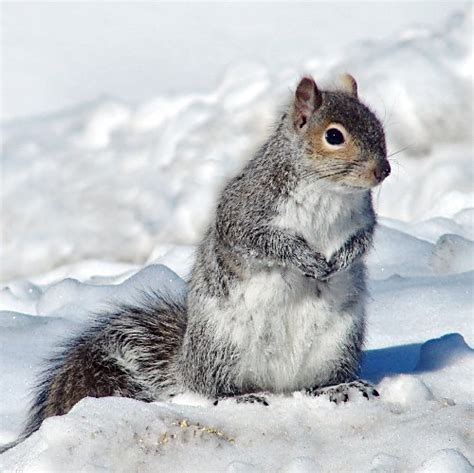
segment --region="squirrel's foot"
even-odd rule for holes
[[[226,395],[220,396],[212,403],[216,406],[221,401],[227,399],[234,399],[236,403],[240,404],[243,403],[257,404],[261,404],[265,406],[269,406],[269,402],[267,400],[265,396],[252,394],[244,394],[240,395]]]
[[[330,401],[338,404],[349,401],[353,392],[358,392],[368,400],[379,397],[379,394],[373,385],[363,380],[356,380],[351,382],[343,383],[337,385],[320,388],[312,388],[306,389],[306,393],[312,396],[319,396],[323,395],[328,396]]]

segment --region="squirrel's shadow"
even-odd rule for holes
[[[448,333],[439,338],[427,340],[426,342],[389,347],[379,349],[369,350],[364,353],[361,371],[362,377],[373,382],[377,383],[383,378],[387,376],[417,372],[435,371],[455,363],[461,358],[474,356],[474,350],[466,342],[460,333]]]
[[[418,343],[382,348],[380,349],[368,350],[364,352],[361,370],[361,377],[375,383],[379,382],[385,377],[400,374],[412,373],[416,368],[419,360],[422,343]]]

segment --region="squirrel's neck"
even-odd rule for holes
[[[277,166],[284,164],[287,166],[298,167],[298,163],[302,163],[302,150],[301,139],[291,130],[284,116],[277,125],[274,131],[260,149],[254,159],[267,167],[273,163]]]

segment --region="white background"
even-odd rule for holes
[[[379,40],[388,37],[407,25],[440,25],[454,9],[458,9],[467,2],[370,2],[363,2],[204,3],[192,2],[172,3],[156,2],[2,2],[2,119],[41,114],[94,99],[105,94],[132,102],[140,102],[157,95],[213,90],[227,66],[242,61],[255,61],[263,64],[272,72],[287,66],[298,68],[309,56],[320,56],[352,46],[358,40]]]

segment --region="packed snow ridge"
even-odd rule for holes
[[[473,119],[468,97],[472,77],[469,10],[435,31],[406,31],[382,44],[361,44],[329,64],[320,58],[309,61],[303,69],[317,77],[336,77],[338,71],[349,70],[358,78],[363,98],[375,108],[386,123],[391,151],[411,147],[393,157],[393,174],[374,195],[381,217],[369,263],[368,336],[361,375],[376,384],[381,398],[369,402],[355,394],[344,406],[298,393],[286,396],[269,396],[270,406],[235,404],[231,399],[213,407],[212,401],[186,392],[171,403],[146,403],[124,398],[83,399],[65,416],[49,418],[31,438],[0,456],[0,472],[146,472],[165,471],[200,472],[374,472],[460,473],[474,471],[472,385],[474,377],[473,326],[474,249],[473,160],[469,126]],[[79,332],[95,313],[119,302],[134,302],[143,291],[158,290],[174,296],[183,293],[201,231],[211,213],[216,191],[265,137],[273,116],[298,73],[290,69],[272,78],[263,67],[246,65],[232,69],[217,90],[207,95],[158,98],[135,109],[110,98],[53,116],[12,123],[3,128],[3,218],[4,234],[0,296],[0,444],[13,440],[21,430],[35,377],[43,358],[51,354],[64,338]]]

